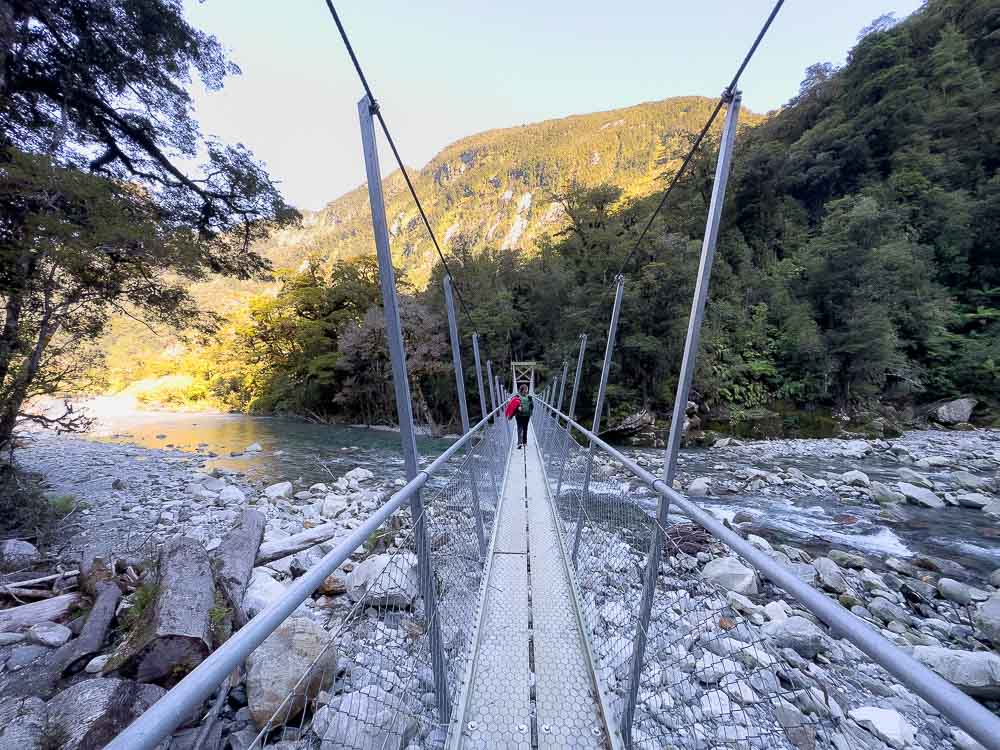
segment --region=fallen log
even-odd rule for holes
[[[17,588],[8,586],[0,587],[0,595],[10,596],[16,600],[21,599],[48,599],[54,597],[56,594],[49,590],[45,589]]]
[[[50,663],[58,677],[68,673],[73,673],[82,669],[91,658],[100,652],[106,639],[108,630],[115,616],[117,605],[121,597],[121,591],[116,584],[108,582],[97,583],[97,597],[79,636],[60,647],[54,654]]]
[[[67,616],[80,600],[80,594],[75,592],[40,601],[0,610],[0,632],[18,631],[29,627],[40,622],[57,621]]]
[[[340,535],[345,537],[351,532],[340,523],[334,522],[321,525],[294,535],[285,538],[262,544],[258,551],[255,565],[260,566],[289,555],[297,553],[316,545],[333,539]]]
[[[225,641],[234,630],[243,626],[248,621],[242,605],[244,596],[264,534],[265,518],[260,512],[246,508],[235,526],[229,531],[215,551],[212,562],[215,575],[215,583],[229,611],[217,624],[215,635],[219,643]]]
[[[62,750],[92,750],[103,747],[113,739],[127,726],[165,694],[164,690],[158,686],[137,684],[128,680],[97,678],[77,683],[59,693],[48,702],[49,735],[58,739],[58,747]]]
[[[62,573],[58,573],[32,579],[16,581],[8,581],[0,582],[0,587],[14,586],[21,587],[28,587],[50,582],[63,578],[70,578],[79,575],[80,570],[71,570]]]
[[[211,650],[212,634],[211,611],[215,603],[215,588],[208,554],[200,543],[191,538],[177,537],[168,542],[162,549],[158,563],[152,602],[140,616],[140,621],[105,666],[104,673],[119,671],[142,682],[150,682],[167,677],[178,678],[201,662]]]

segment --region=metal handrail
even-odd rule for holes
[[[429,478],[438,471],[501,411],[503,407],[497,407],[411,480],[299,579],[275,602],[253,618],[107,745],[105,750],[152,750],[192,715],[221,683],[344,562],[395,512],[426,484]]]
[[[650,488],[666,498],[691,519],[746,560],[771,581],[791,595],[808,610],[857,647],[989,750],[1000,750],[1000,719],[972,698],[898,648],[853,614],[800,579],[782,565],[750,544],[677,491],[581,425],[537,396],[536,400],[552,413],[556,420],[562,420],[589,440],[630,471]]]

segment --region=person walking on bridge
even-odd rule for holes
[[[531,396],[528,392],[528,385],[523,383],[520,387],[520,395],[514,397],[518,402],[507,418],[514,417],[516,420],[518,431],[518,443],[517,448],[520,449],[526,446],[528,425],[533,411],[533,401]]]

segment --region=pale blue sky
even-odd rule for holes
[[[343,0],[336,5],[407,165],[422,166],[441,148],[461,137],[492,128],[620,107],[677,95],[719,95],[772,6],[772,0],[551,0],[488,2],[381,0]],[[196,26],[217,35],[244,72],[219,92],[195,91],[197,114],[205,132],[248,145],[281,183],[286,198],[296,207],[316,209],[364,181],[356,107],[362,91],[323,0],[184,0],[188,17]],[[741,82],[745,105],[761,113],[780,106],[797,92],[805,67],[820,60],[842,64],[860,29],[885,11],[903,17],[921,5],[920,0],[788,0]]]

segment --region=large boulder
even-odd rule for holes
[[[974,621],[979,635],[991,641],[1000,650],[1000,593],[995,593],[979,606],[974,617]]]
[[[872,499],[881,504],[897,503],[905,501],[905,496],[901,493],[894,490],[883,483],[878,481],[872,481],[870,489]]]
[[[43,750],[46,741],[47,711],[45,702],[36,697],[11,697],[0,699],[0,750]]]
[[[876,617],[886,623],[897,621],[901,623],[906,624],[910,622],[912,618],[903,608],[892,602],[882,597],[875,597],[867,606],[868,610]]]
[[[864,473],[858,470],[851,470],[841,475],[841,481],[846,485],[862,487],[869,487],[871,483],[870,478]]]
[[[968,422],[974,409],[978,402],[973,398],[960,398],[943,403],[934,408],[931,413],[931,417],[940,424],[947,425],[953,425]]]
[[[901,750],[915,741],[915,729],[900,713],[894,710],[871,707],[861,707],[850,711],[849,716],[861,726],[892,747]]]
[[[928,489],[904,482],[900,482],[897,486],[908,502],[920,506],[930,508],[941,508],[945,507],[945,502],[932,491]]]
[[[288,481],[273,484],[264,489],[264,493],[266,497],[270,499],[287,498],[291,496],[293,488],[292,483]]]
[[[687,492],[688,495],[694,497],[703,497],[711,494],[711,482],[708,478],[700,477],[695,479],[688,485]]]
[[[954,650],[940,647],[916,646],[913,652],[914,658],[969,695],[990,699],[1000,698],[1000,656],[992,652]]]
[[[989,479],[975,475],[966,471],[957,471],[952,474],[952,479],[956,481],[960,486],[968,490],[976,491],[983,490],[990,490],[993,486],[993,482]]]
[[[747,566],[737,557],[732,556],[713,560],[708,563],[701,572],[702,578],[725,589],[742,594],[757,594],[759,590],[758,580],[755,571]]]
[[[410,553],[376,555],[368,558],[354,568],[347,577],[347,592],[352,601],[364,601],[367,606],[382,607],[409,608],[419,594],[418,578],[416,568],[416,556]]]
[[[276,718],[275,725],[279,726],[303,709],[305,696],[314,697],[333,682],[337,669],[337,655],[328,632],[320,625],[306,618],[293,617],[284,622],[248,657],[246,683],[248,705],[252,717],[258,728],[262,728],[281,706],[282,712]],[[281,705],[304,676],[303,684],[296,691],[296,697]]]
[[[77,683],[59,693],[48,702],[48,722],[47,733],[49,737],[58,739],[58,745],[43,745],[43,747],[58,747],[62,750],[91,750],[105,746],[140,715],[165,694],[165,690],[156,685],[139,683],[128,680],[109,678],[96,678]]]
[[[801,616],[793,616],[782,620],[771,621],[764,625],[762,629],[765,635],[769,637],[778,648],[790,648],[805,658],[812,658],[826,649],[826,637],[822,630],[812,622]]]
[[[368,685],[357,691],[348,693],[318,711],[312,723],[312,732],[321,739],[320,750],[339,750],[346,747],[355,750],[401,750],[409,745],[410,740],[416,735],[418,728],[416,721],[399,697],[389,693],[376,685]]]
[[[243,598],[242,605],[248,616],[252,617],[265,609],[285,593],[285,586],[266,573],[262,568],[255,568]]]

